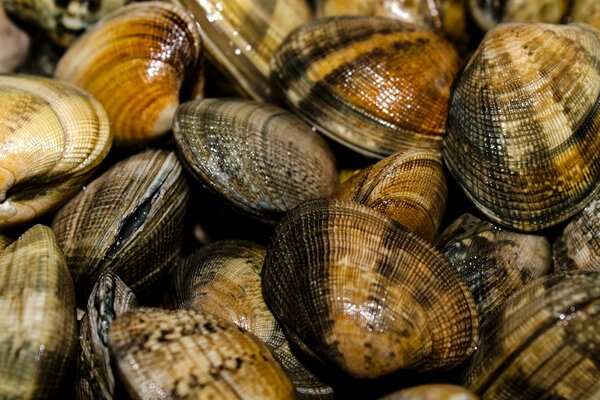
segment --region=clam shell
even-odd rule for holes
[[[352,149],[371,157],[382,158],[397,151],[417,148],[440,149],[449,105],[450,87],[459,66],[458,55],[449,43],[429,30],[385,17],[347,16],[316,20],[301,27],[288,36],[275,53],[271,62],[272,78],[293,110],[326,135]]]
[[[380,398],[379,400],[477,400],[480,398],[470,391],[462,387],[448,384],[428,384],[409,388],[398,391]]]
[[[240,213],[265,223],[273,223],[285,213],[303,201],[328,196],[338,186],[338,177],[334,158],[325,141],[312,131],[310,127],[294,115],[276,106],[247,100],[231,100],[207,99],[184,103],[178,109],[174,119],[173,130],[176,142],[181,158],[188,169],[206,188]]]
[[[0,4],[0,73],[4,73],[13,72],[25,59],[27,55],[30,41],[29,36],[10,21],[4,10],[4,2]]]
[[[538,399],[542,398],[581,399],[597,399],[600,395],[600,336],[600,273],[579,272],[571,274],[555,274],[535,281],[513,294],[497,312],[483,318],[480,343],[467,372],[465,379],[466,385],[486,399]]]
[[[179,254],[180,244],[189,191],[182,173],[182,168],[174,152],[149,150],[118,162],[106,172],[92,182],[58,212],[54,219],[52,227],[63,250],[76,287],[79,303],[86,302],[93,286],[102,272],[111,271],[118,275],[138,296],[147,296],[152,292],[154,285]]]
[[[27,222],[60,206],[78,191],[108,153],[112,139],[107,116],[101,105],[87,93],[69,84],[49,79],[29,76],[7,75],[0,77],[0,174],[0,229]]]
[[[556,24],[560,23],[570,7],[570,0],[468,0],[469,10],[475,21],[482,30],[487,31],[491,29],[499,23],[514,22],[534,23],[539,22],[551,23]]]
[[[488,33],[458,79],[452,100],[442,155],[452,174],[478,208],[494,221],[518,230],[532,231],[555,225],[581,210],[598,190],[600,179],[600,64],[600,32],[586,25],[513,24],[500,25]]]
[[[191,84],[198,72],[198,61],[201,51],[201,40],[195,23],[182,8],[166,3],[153,1],[128,5],[119,9],[105,17],[84,34],[64,55],[59,62],[55,74],[57,78],[71,82],[86,89],[105,106],[115,134],[115,141],[121,144],[137,144],[147,142],[165,134],[170,128],[173,115],[179,103],[180,89]]]
[[[207,57],[219,72],[225,75],[234,86],[238,95],[260,101],[275,102],[277,97],[270,80],[269,62],[275,49],[293,29],[307,22],[312,16],[306,0],[178,0],[194,17],[198,23],[207,52]]]
[[[207,313],[188,310],[169,311],[156,309],[141,308],[122,315],[112,323],[109,334],[109,347],[117,363],[119,373],[130,395],[135,399],[161,398],[180,399],[203,398],[236,399],[294,399],[294,389],[290,380],[264,344],[243,329]]]
[[[12,244],[0,253],[0,312],[2,316],[0,320],[0,397],[4,399],[24,399],[53,398],[65,378],[75,355],[77,329],[74,288],[62,253],[58,247],[53,233],[49,228],[41,225],[34,225]]]
[[[436,246],[446,257],[464,279],[472,292],[479,311],[480,320],[489,312],[500,305],[518,289],[548,273],[552,267],[552,260],[550,242],[543,236],[517,233],[482,220],[470,214],[463,214],[445,229],[443,233],[436,240]]]
[[[208,312],[243,328],[264,342],[291,377],[299,398],[308,399],[314,398],[323,399],[333,397],[333,390],[306,369],[292,352],[283,331],[264,301],[261,289],[260,275],[266,251],[262,246],[247,241],[222,241],[208,245],[181,260],[174,272],[174,292],[177,307]]]
[[[347,180],[331,197],[337,199],[357,202],[368,206],[387,215],[411,231],[429,241],[433,240],[440,226],[446,204],[447,194],[447,187],[440,154],[420,149],[403,152],[398,152],[361,171]]]
[[[595,0],[573,0],[572,7],[570,13],[570,17],[572,22],[581,22],[589,24],[600,30],[600,3]]]
[[[115,391],[115,381],[112,369],[110,365],[110,357],[107,345],[109,328],[115,318],[138,305],[134,294],[117,275],[111,272],[105,272],[100,276],[93,289],[87,304],[87,311],[80,323],[80,348],[77,366],[77,374],[76,389],[77,399],[107,399],[120,398]]]
[[[307,347],[322,359],[330,362],[347,373],[357,377],[374,378],[403,368],[423,371],[451,367],[459,364],[473,351],[477,338],[477,312],[471,293],[456,271],[433,246],[384,215],[365,206],[349,202],[323,199],[307,202],[290,212],[277,228],[269,246],[262,273],[263,294],[272,311],[290,333],[289,337],[301,347]]]

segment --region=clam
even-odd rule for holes
[[[440,150],[450,99],[450,86],[459,67],[459,56],[449,43],[429,30],[389,18],[361,16],[347,16],[320,19],[304,25],[289,35],[275,52],[271,62],[272,78],[293,110],[326,135],[352,149],[370,157],[381,158],[398,151],[418,148]]]
[[[489,32],[458,78],[451,103],[443,154],[450,171],[467,195],[484,214],[496,222],[518,230],[533,231],[554,225],[569,218],[583,208],[598,191],[600,179],[600,72],[598,61],[600,57],[600,32],[587,25],[513,24],[500,25]]]
[[[1,3],[0,5],[0,73],[6,73],[14,71],[25,59],[27,55],[30,41],[28,35],[11,22],[11,21],[7,16]]]
[[[472,392],[462,387],[448,384],[429,384],[425,385],[417,386],[398,391],[380,398],[379,400],[478,400],[479,398]]]
[[[500,23],[515,22],[532,23],[541,22],[559,24],[568,11],[570,4],[570,0],[469,0],[468,3],[471,14],[478,25],[482,30],[487,31]]]
[[[98,279],[88,300],[86,313],[80,321],[80,349],[77,366],[77,376],[76,387],[77,399],[108,399],[119,398],[118,394],[115,390],[115,380],[110,363],[110,357],[107,345],[108,337],[108,331],[113,320],[125,312],[136,307],[137,303],[136,297],[120,278],[111,272],[105,272]]]
[[[272,311],[288,331],[288,337],[302,349],[308,349],[323,360],[355,377],[374,378],[402,369],[425,371],[447,368],[458,365],[473,351],[478,335],[477,311],[471,293],[454,268],[433,246],[386,216],[363,205],[336,200],[321,199],[304,203],[288,214],[277,227],[269,246],[262,273],[263,294]]]
[[[547,274],[552,269],[552,259],[549,241],[543,236],[517,233],[480,219],[470,214],[463,214],[445,229],[443,233],[436,239],[437,247],[446,257],[467,283],[475,299],[479,312],[480,320],[490,311],[502,304],[504,300],[521,287]]]
[[[47,226],[35,225],[13,243],[0,253],[0,310],[2,317],[0,321],[0,399],[26,399],[53,398],[56,394],[67,374],[75,355],[77,327],[75,305],[75,295],[72,281],[67,268],[63,254],[56,244],[55,236]]]
[[[72,85],[54,80],[29,76],[7,75],[0,77],[0,184],[0,229],[27,222],[60,206],[81,189],[85,182],[99,165],[110,149],[112,138],[106,113],[98,102],[88,94]]]
[[[156,284],[179,254],[180,244],[189,191],[182,173],[182,168],[174,152],[149,150],[130,157],[115,164],[107,171],[92,182],[57,213],[51,225],[64,252],[77,289],[78,303],[85,304],[93,286],[102,272],[111,271],[117,275],[139,296],[145,297],[151,294]]]
[[[481,326],[481,339],[465,377],[466,385],[486,399],[597,399],[600,395],[600,345],[598,332],[600,332],[600,273],[578,272],[570,274],[554,274],[531,283],[513,294],[498,311],[484,317]]]
[[[332,198],[357,202],[366,205],[387,215],[408,229],[429,241],[433,240],[440,226],[445,209],[447,194],[447,188],[440,154],[425,150],[413,150],[396,153],[363,170],[350,178],[333,194]]]
[[[178,149],[185,166],[208,190],[241,214],[266,223],[273,223],[285,213],[303,201],[330,195],[337,186],[338,177],[334,158],[325,141],[300,119],[291,113],[273,105],[246,100],[205,99],[181,104],[174,117],[173,130]]]
[[[275,49],[293,29],[307,22],[311,15],[307,2],[303,0],[177,0],[193,15],[199,26],[206,49],[208,59],[220,73],[224,74],[238,95],[260,101],[276,102],[277,97],[270,80],[269,62]]]
[[[199,73],[198,62],[201,51],[201,40],[195,23],[184,10],[171,4],[153,1],[128,5],[117,10],[105,17],[85,33],[64,55],[59,62],[55,74],[57,78],[71,82],[86,89],[100,101],[106,109],[114,131],[115,141],[121,144],[138,144],[153,140],[169,131],[173,115],[179,103],[181,88],[192,87]]]
[[[13,240],[9,237],[0,233],[0,251],[4,250],[7,246],[13,242]]]
[[[133,399],[165,398],[178,399],[214,398],[223,399],[294,399],[294,389],[290,380],[264,344],[251,334],[239,327],[205,312],[186,310],[169,311],[157,309],[141,308],[118,317],[111,326],[109,333],[109,348],[115,360],[122,380]]]
[[[587,23],[599,29],[600,29],[600,3],[596,0],[574,0],[572,6],[570,13],[570,17],[572,22],[580,22]]]
[[[267,307],[261,291],[260,274],[266,249],[260,245],[244,241],[223,241],[210,244],[184,258],[173,272],[174,278],[173,293],[176,298],[176,307],[208,312],[243,328],[263,341],[272,352],[276,360],[280,362],[291,378],[299,398],[333,398],[333,390],[306,369],[292,352],[283,331]]]

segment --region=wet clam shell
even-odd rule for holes
[[[170,311],[155,309],[141,308],[117,318],[111,326],[109,334],[109,346],[118,366],[118,371],[130,395],[135,399],[159,398],[182,399],[196,398],[243,399],[294,399],[294,389],[290,380],[264,344],[244,330],[224,320],[203,312],[187,310]]]
[[[380,398],[378,400],[477,400],[480,398],[470,391],[462,387],[448,384],[428,384],[409,388],[398,391]]]
[[[199,310],[211,313],[247,330],[264,342],[291,377],[299,399],[324,399],[333,397],[333,390],[306,369],[292,352],[283,331],[264,301],[261,289],[260,275],[264,258],[266,253],[266,248],[251,242],[243,241],[220,241],[208,245],[182,259],[173,273],[173,293],[176,298],[176,307]]]
[[[211,192],[240,213],[262,222],[273,223],[285,213],[303,201],[328,196],[338,186],[338,177],[334,158],[325,141],[298,117],[276,106],[247,100],[236,100],[206,99],[184,103],[178,109],[174,119],[173,132],[182,161],[195,177]]]
[[[49,79],[29,76],[7,75],[0,77],[0,172],[0,229],[30,221],[60,206],[78,191],[108,153],[112,142],[108,119],[101,105],[87,93],[69,84]]]
[[[357,377],[374,378],[403,368],[422,371],[446,368],[459,364],[473,351],[477,338],[477,312],[471,293],[456,271],[433,246],[382,214],[363,205],[335,200],[315,200],[303,204],[288,214],[276,229],[269,246],[262,273],[263,296],[273,312],[300,348],[308,348],[322,359],[328,361],[349,374]]]
[[[586,272],[578,272],[570,274],[554,274],[534,282],[514,293],[497,312],[484,318],[481,327],[481,340],[464,379],[467,386],[486,399],[531,399],[550,398],[573,399],[597,399],[600,395],[600,335],[600,273]]]
[[[586,25],[513,24],[500,25],[488,33],[458,79],[451,103],[443,154],[450,171],[468,196],[483,213],[496,222],[518,230],[533,231],[554,225],[569,218],[584,207],[598,190],[600,179],[600,64],[600,32]]]
[[[469,0],[468,3],[469,10],[475,21],[482,30],[487,31],[491,29],[499,23],[516,22],[531,23],[541,22],[559,24],[566,14],[570,6],[570,0]]]
[[[447,187],[440,154],[424,150],[414,150],[403,152],[398,152],[361,171],[347,180],[331,197],[342,200],[354,201],[368,206],[387,215],[411,231],[429,241],[433,240],[440,226],[445,209],[447,196]]]
[[[11,245],[0,253],[0,312],[2,316],[0,320],[0,397],[4,399],[27,399],[52,398],[57,392],[65,378],[75,356],[77,328],[74,287],[62,253],[56,243],[55,237],[50,228],[40,225],[36,225],[27,231]]]
[[[429,30],[389,18],[358,16],[346,16],[319,19],[302,26],[287,37],[275,53],[271,63],[272,77],[292,109],[326,135],[352,149],[371,157],[382,158],[397,151],[418,148],[436,150],[440,148],[449,105],[450,87],[459,66],[458,55],[449,43]]]
[[[71,82],[86,89],[100,101],[106,109],[113,128],[116,142],[130,145],[144,143],[163,135],[169,131],[175,110],[179,104],[180,90],[192,84],[200,72],[198,66],[202,43],[195,23],[182,8],[167,3],[153,1],[128,5],[117,10],[101,20],[89,30],[62,56],[54,75],[59,79]]]
[[[181,167],[175,153],[161,150],[149,150],[130,157],[115,164],[106,172],[92,182],[58,212],[54,219],[52,227],[63,250],[77,290],[78,302],[85,303],[96,281],[103,271],[114,271],[138,296],[145,297],[152,292],[156,283],[179,254],[181,238],[183,234],[183,224],[189,192]]]

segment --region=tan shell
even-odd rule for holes
[[[356,377],[373,378],[402,369],[425,371],[451,367],[459,364],[474,350],[478,328],[476,307],[471,294],[457,272],[433,246],[384,215],[365,206],[349,202],[322,199],[304,203],[288,214],[276,229],[269,246],[262,273],[263,294],[272,311],[288,331],[290,338],[302,348],[308,348],[322,359]]]
[[[474,19],[481,29],[487,31],[491,29],[499,23],[514,22],[532,23],[541,22],[557,24],[561,22],[568,10],[570,5],[570,0],[496,0],[492,1],[488,0],[469,0],[468,3],[470,12]]]
[[[60,206],[78,191],[108,153],[112,142],[108,119],[101,105],[87,93],[69,84],[49,79],[29,76],[7,75],[0,77],[0,164],[0,229],[30,221]]]
[[[489,32],[458,78],[451,103],[443,151],[443,157],[450,171],[468,196],[483,213],[496,222],[519,230],[532,231],[555,225],[575,214],[589,202],[600,188],[600,67],[595,60],[600,58],[600,32],[585,24],[575,25],[525,24],[512,23],[500,25]]]
[[[183,224],[189,192],[180,163],[173,152],[149,150],[116,163],[107,171],[91,183],[56,214],[52,227],[63,250],[76,287],[79,304],[85,304],[93,286],[102,272],[113,271],[140,297],[148,296],[155,289],[155,285],[178,255],[183,231]]]
[[[4,73],[13,72],[18,66],[22,64],[26,57],[29,49],[30,40],[27,34],[11,22],[4,11],[4,4],[6,1],[0,4],[0,73]]]
[[[41,225],[35,225],[12,244],[0,253],[0,342],[0,399],[26,399],[53,398],[67,376],[75,355],[77,329],[74,288],[62,253],[58,247],[53,233],[49,228]]]
[[[169,311],[157,309],[140,308],[117,318],[111,326],[109,334],[109,347],[118,367],[118,371],[130,395],[135,399],[163,398],[176,399],[275,399],[294,399],[294,389],[290,380],[264,344],[244,330],[222,319],[203,312],[187,310]]]
[[[459,68],[459,56],[449,43],[429,30],[389,18],[358,16],[322,18],[306,24],[289,35],[274,54],[271,64],[272,78],[293,110],[326,135],[352,149],[371,157],[382,158],[398,151],[418,148],[440,150],[444,132],[450,97],[450,86]]]
[[[465,388],[458,386],[446,384],[428,384],[404,389],[382,397],[378,400],[478,400],[479,397]]]
[[[100,101],[106,109],[114,131],[115,141],[121,144],[137,144],[147,142],[165,134],[170,128],[173,115],[179,103],[180,89],[192,85],[198,73],[198,61],[201,51],[201,40],[195,23],[183,9],[167,3],[153,1],[128,5],[117,10],[101,20],[83,35],[64,55],[59,62],[55,74],[57,78],[71,82],[86,89]]]
[[[324,399],[333,397],[333,390],[306,369],[292,352],[283,331],[264,301],[261,289],[260,275],[266,249],[259,245],[244,241],[223,241],[210,244],[191,254],[179,262],[174,272],[174,292],[177,307],[208,312],[243,328],[264,342],[291,377],[299,399]]]
[[[13,242],[13,240],[9,237],[0,233],[0,251],[4,250],[7,246]]]
[[[440,154],[424,150],[415,150],[396,153],[363,170],[346,181],[331,197],[343,200],[354,201],[368,206],[387,215],[411,231],[429,241],[433,240],[440,226],[445,209],[447,196],[447,187]]]
[[[570,16],[572,22],[581,22],[589,24],[593,26],[598,29],[600,29],[600,3],[596,0],[573,0]]]

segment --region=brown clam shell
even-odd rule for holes
[[[465,388],[458,386],[446,384],[428,384],[404,389],[379,398],[378,400],[478,400],[479,397]]]
[[[459,68],[459,56],[449,43],[429,30],[389,18],[360,16],[346,16],[319,19],[302,26],[288,36],[274,54],[271,63],[272,78],[293,110],[326,135],[352,149],[371,157],[382,158],[397,151],[417,148],[438,150],[441,146],[450,98],[450,86]]]
[[[288,214],[276,229],[269,246],[262,273],[263,294],[272,311],[288,331],[290,338],[302,348],[308,348],[318,356],[355,377],[373,378],[402,369],[425,371],[450,367],[459,364],[473,351],[477,338],[478,325],[476,307],[471,294],[457,272],[433,246],[384,215],[365,206],[349,202],[322,199],[304,203]]]
[[[600,3],[595,0],[574,0],[571,7],[570,18],[572,22],[581,22],[589,24],[593,26],[598,29],[600,29]]]
[[[447,187],[440,154],[425,150],[414,150],[403,152],[398,152],[361,171],[347,180],[331,197],[342,200],[354,201],[368,206],[387,215],[411,231],[429,241],[433,240],[440,226],[445,209],[447,196]]]
[[[477,24],[482,30],[487,31],[491,29],[500,23],[514,22],[533,23],[540,22],[558,24],[561,22],[569,9],[571,1],[567,0],[495,0],[491,1],[487,0],[468,0],[468,6],[472,16]]]
[[[294,389],[290,380],[264,344],[246,331],[224,320],[203,312],[187,310],[169,311],[157,309],[140,308],[116,318],[111,326],[109,334],[109,347],[118,367],[118,371],[132,399],[164,398],[177,399],[205,398],[234,399],[294,399]]]

